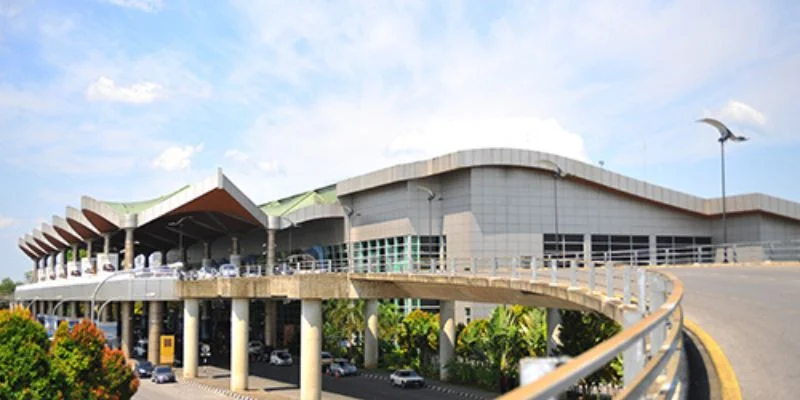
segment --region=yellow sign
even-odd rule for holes
[[[174,357],[175,339],[174,335],[160,335],[160,364],[172,365],[174,361]]]

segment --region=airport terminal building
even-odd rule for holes
[[[669,257],[688,257],[687,261],[705,262],[718,257],[711,245],[723,243],[722,200],[701,198],[630,178],[586,163],[535,151],[494,148],[463,151],[378,170],[279,200],[249,199],[222,172],[150,201],[110,202],[83,196],[79,208],[67,207],[66,212],[19,239],[19,247],[34,261],[34,287],[55,289],[124,267],[148,268],[180,261],[186,271],[230,263],[251,271],[263,268],[272,273],[282,273],[296,265],[314,263],[331,267],[403,272],[408,268],[446,266],[449,260],[469,257],[486,259],[524,257],[542,260],[553,254],[573,254],[582,260],[613,260],[640,264],[657,263]],[[727,198],[727,236],[730,243],[788,240],[800,237],[800,204],[763,194],[746,194]],[[456,304],[456,320],[462,323],[487,314],[493,305],[461,302]],[[396,299],[405,312],[420,307],[435,310],[438,303],[424,299]],[[298,312],[289,298],[274,311],[288,326]],[[696,249],[686,255],[659,251],[680,247]]]

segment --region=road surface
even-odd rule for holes
[[[731,363],[738,378],[744,399],[787,399],[800,397],[800,311],[800,267],[755,267],[692,268],[670,269],[684,284],[685,294],[683,302],[686,315],[706,331],[717,341]]]
[[[180,383],[174,383],[157,385],[146,379],[144,379],[140,382],[140,386],[133,400],[183,400],[187,399],[196,400],[229,400],[229,398],[212,392],[205,391],[197,387],[191,385]]]

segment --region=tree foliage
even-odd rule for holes
[[[562,310],[562,328],[559,336],[561,343],[557,350],[561,354],[574,357],[579,355],[611,337],[619,332],[621,328],[616,322],[598,313]],[[588,377],[582,380],[579,385],[582,392],[587,393],[589,389],[601,383],[620,384],[622,379],[622,365],[621,358],[617,357],[607,365]]]
[[[70,329],[67,323],[63,322],[56,331],[51,344],[43,327],[34,320],[26,309],[19,308],[12,311],[0,311],[0,399],[126,400],[131,398],[136,391],[139,383],[119,350],[112,350],[106,346],[102,331],[86,319]]]
[[[0,311],[0,398],[5,399],[33,400],[40,399],[55,399],[58,394],[49,389],[50,383],[51,367],[48,353],[50,345],[46,331],[43,326],[33,320],[30,312],[24,308],[18,308],[11,311],[5,310]]]

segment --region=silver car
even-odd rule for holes
[[[236,265],[232,264],[225,264],[219,267],[219,276],[226,278],[232,278],[240,276],[239,269]]]
[[[159,384],[167,382],[176,382],[176,378],[174,373],[171,367],[167,366],[157,366],[153,371],[151,380],[156,383]]]
[[[356,366],[352,364],[348,361],[343,359],[338,359],[331,363],[328,369],[329,374],[336,377],[351,376],[358,374],[358,370]]]

